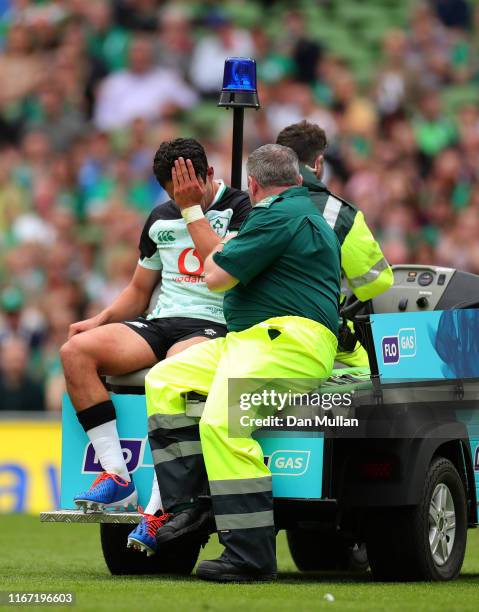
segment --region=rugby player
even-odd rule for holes
[[[140,257],[134,274],[129,284],[112,304],[94,317],[71,325],[68,340],[61,349],[61,357],[69,396],[77,412],[78,419],[89,438],[104,471],[93,483],[89,490],[78,494],[74,499],[77,506],[85,508],[126,508],[137,505],[137,494],[123,455],[117,430],[115,408],[100,377],[104,375],[120,375],[151,366],[195,344],[227,335],[223,311],[223,296],[209,291],[204,280],[204,258],[231,232],[237,231],[252,208],[247,194],[227,186],[214,176],[214,169],[209,165],[202,145],[194,139],[177,139],[162,143],[155,155],[153,168],[154,174],[171,199],[155,208],[147,219],[139,243]],[[152,515],[162,508],[158,484],[154,481],[152,498],[144,512]],[[189,168],[198,177],[192,193],[191,185],[183,192],[181,177]],[[161,280],[161,288],[151,313],[144,316],[156,287]],[[196,197],[196,206],[191,207],[191,197]]]

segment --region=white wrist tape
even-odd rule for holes
[[[195,205],[181,210],[182,217],[183,217],[187,224],[191,223],[204,218],[204,214],[201,205]]]

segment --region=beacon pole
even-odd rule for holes
[[[244,107],[237,107],[233,109],[233,127],[232,150],[231,184],[233,188],[241,189],[242,183],[242,163],[243,143]]]
[[[249,108],[260,109],[257,91],[256,70],[256,61],[249,58],[226,58],[224,70],[223,85],[218,106],[233,109],[232,167],[231,172],[231,186],[238,189],[242,188],[242,165],[243,141],[244,109]]]

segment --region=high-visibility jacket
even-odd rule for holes
[[[393,283],[393,272],[365,220],[363,213],[350,203],[332,194],[322,182],[305,166],[301,164],[300,171],[304,179],[303,184],[308,190],[311,198],[317,206],[330,226],[335,232],[341,246],[341,265],[343,273],[349,286],[358,299],[365,301],[385,292]]]

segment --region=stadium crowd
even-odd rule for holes
[[[369,63],[360,70],[319,34],[332,23],[339,31],[343,15],[332,0],[290,4],[277,2],[165,2],[154,0],[60,0],[54,1],[0,0],[0,410],[44,409],[59,410],[64,383],[57,353],[72,322],[92,315],[111,302],[128,281],[137,262],[139,233],[151,208],[168,198],[151,175],[152,156],[161,141],[181,136],[195,136],[204,144],[217,176],[230,180],[231,115],[215,107],[226,56],[256,57],[262,110],[246,113],[245,152],[272,141],[283,127],[304,118],[323,126],[329,139],[325,179],[329,188],[359,206],[380,238],[388,261],[444,264],[479,273],[479,66],[474,38],[479,26],[479,12],[467,0],[393,1],[388,4],[409,7],[401,22],[388,23],[387,3],[376,0],[364,3],[385,16]]]

